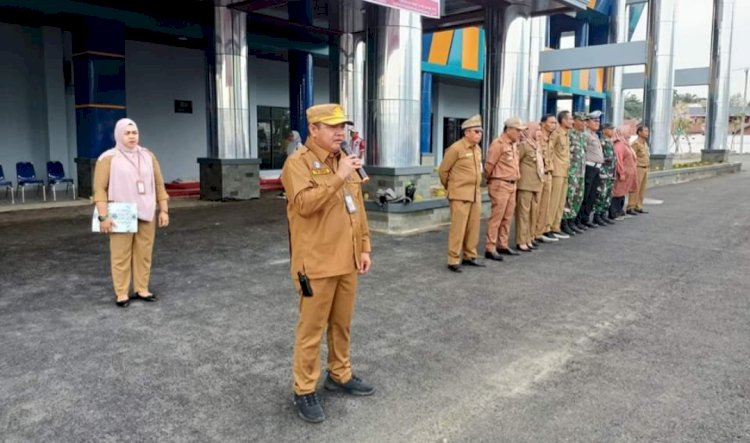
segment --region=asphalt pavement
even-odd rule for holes
[[[373,273],[361,279],[352,337],[354,371],[379,389],[372,398],[349,398],[339,394],[320,394],[329,420],[319,425],[304,424],[295,416],[291,401],[291,358],[297,303],[288,274],[287,231],[283,201],[271,198],[239,203],[211,204],[172,210],[172,226],[158,232],[151,289],[161,297],[157,303],[133,302],[128,309],[116,309],[110,285],[107,239],[89,232],[89,209],[57,209],[52,218],[25,213],[0,213],[0,441],[77,442],[87,441],[178,442],[289,441],[354,442],[750,442],[750,174],[744,173],[656,189],[647,195],[664,203],[646,208],[650,213],[543,247],[538,251],[454,275],[445,269],[447,228],[410,236],[373,236]]]

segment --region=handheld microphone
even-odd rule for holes
[[[360,167],[359,169],[355,169],[363,183],[367,183],[370,179],[364,168]],[[358,155],[358,153],[354,153],[351,149],[347,143],[342,143],[342,148],[347,155]]]

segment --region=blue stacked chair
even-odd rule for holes
[[[29,162],[16,162],[17,183],[16,192],[20,190],[23,204],[25,201],[25,190],[26,186],[35,185],[42,191],[44,200],[46,203],[46,187],[44,181],[36,178],[35,170],[33,164]]]
[[[12,204],[16,203],[15,202],[14,192],[12,182],[9,180],[5,180],[3,169],[1,164],[0,166],[0,188],[5,188],[5,193],[6,199],[10,194]]]
[[[76,189],[74,181],[72,178],[65,177],[64,168],[61,162],[57,161],[49,161],[47,164],[48,185],[52,191],[53,197],[53,201],[56,201],[56,185],[61,184],[66,184],[66,193],[72,188],[73,201],[76,199]]]

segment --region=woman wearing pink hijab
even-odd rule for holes
[[[619,220],[623,219],[625,214],[624,209],[625,196],[629,193],[637,190],[637,166],[635,153],[631,148],[628,141],[630,137],[631,128],[627,125],[617,129],[614,144],[614,148],[616,159],[615,181],[613,189],[613,196],[610,208],[610,216]]]
[[[110,246],[111,270],[117,306],[124,307],[129,306],[130,296],[129,291],[132,280],[135,297],[144,301],[153,302],[157,298],[149,289],[151,262],[157,219],[155,215],[157,203],[159,208],[158,219],[159,227],[165,227],[169,225],[168,206],[168,197],[158,161],[153,153],[139,144],[139,133],[135,122],[129,119],[121,119],[116,124],[114,132],[116,146],[103,153],[97,160],[94,179],[94,199],[99,215],[101,233],[109,234]],[[135,203],[137,208],[138,226],[137,233],[113,233],[114,222],[108,214],[108,202]]]
[[[530,252],[534,248],[533,243],[534,235],[533,229],[539,215],[541,192],[543,187],[544,169],[542,145],[537,141],[541,140],[542,135],[539,123],[529,122],[528,127],[519,144],[518,150],[520,177],[517,186],[516,227],[516,237],[517,249],[524,252]]]

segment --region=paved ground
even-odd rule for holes
[[[750,441],[750,198],[750,174],[744,173],[654,190],[649,196],[665,201],[650,213],[487,268],[454,275],[444,270],[446,229],[405,237],[374,236],[374,272],[362,280],[353,333],[355,370],[379,387],[376,396],[363,400],[322,394],[329,421],[308,426],[294,416],[290,400],[290,363],[296,304],[287,270],[287,238],[282,201],[273,199],[172,210],[172,227],[158,234],[152,289],[162,296],[157,304],[135,303],[125,310],[113,306],[105,239],[88,232],[88,210],[59,209],[49,221],[22,213],[0,214],[0,441],[78,442],[83,441],[275,441],[374,442],[407,441],[513,442]]]

